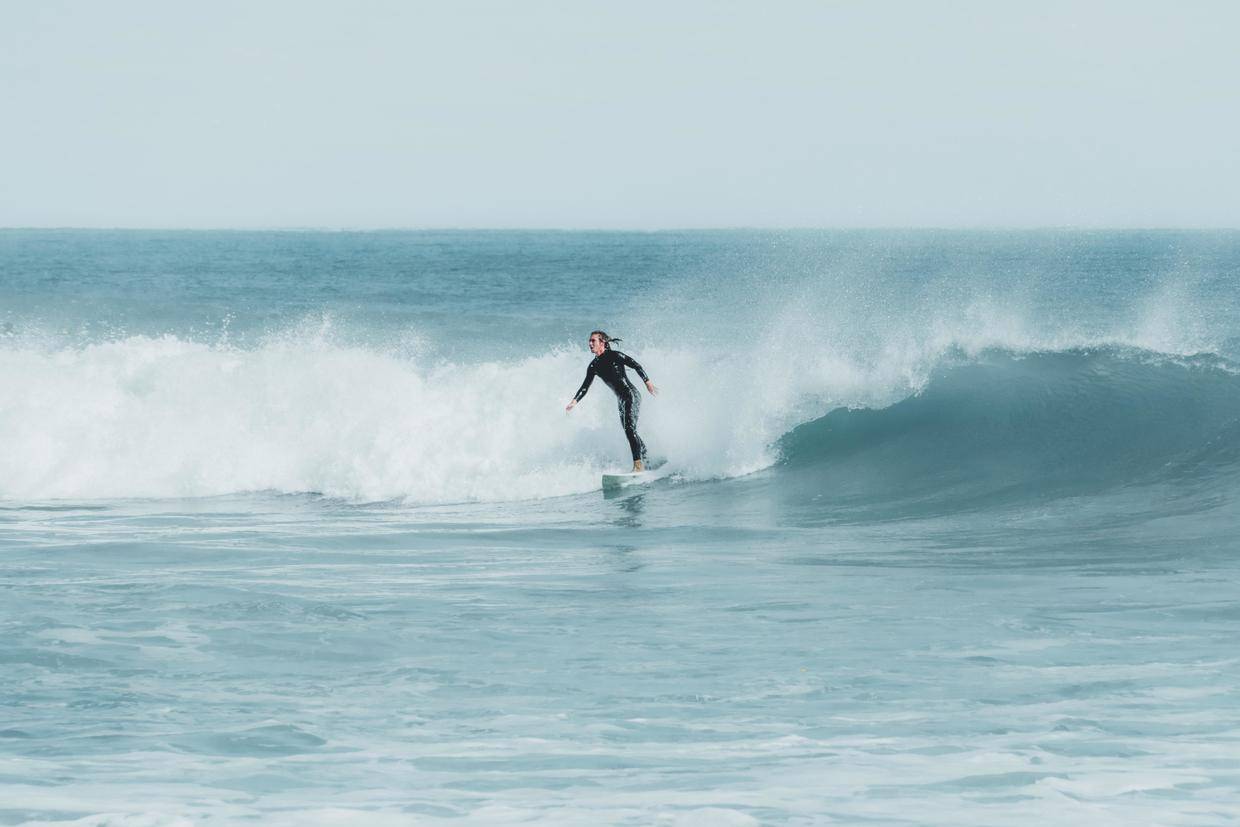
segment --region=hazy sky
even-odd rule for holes
[[[0,0],[0,226],[315,227],[1088,226],[1240,226],[1240,2],[1007,2],[438,2],[73,2]]]

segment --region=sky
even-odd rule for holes
[[[657,2],[478,2],[347,2],[76,2],[0,0],[0,227],[509,227],[646,229],[705,227],[1240,227],[1240,4],[1229,2]]]

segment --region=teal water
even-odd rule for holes
[[[1231,824],[1240,800],[1237,526],[1240,522],[1240,235],[1229,233],[712,232],[708,233],[180,233],[0,231],[0,663],[0,824],[1041,824]],[[570,416],[562,411],[588,363],[584,336],[598,326],[622,337],[662,391],[643,405],[641,433],[674,473],[649,487],[604,497],[597,475],[624,462],[625,444],[607,388],[596,387]]]

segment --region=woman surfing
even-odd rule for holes
[[[604,331],[596,330],[589,336],[589,349],[596,357],[590,362],[584,381],[565,409],[570,412],[587,392],[595,376],[599,376],[616,394],[621,422],[631,449],[634,472],[645,471],[646,449],[636,430],[637,421],[640,410],[640,392],[628,379],[626,367],[631,368],[637,372],[651,395],[657,395],[658,391],[648,377],[641,365],[624,353],[611,349],[611,343],[622,341],[618,338],[611,338]]]

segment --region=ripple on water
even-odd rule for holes
[[[211,755],[264,757],[294,755],[313,751],[327,744],[327,741],[290,724],[270,724],[262,726],[228,732],[204,732],[192,733],[173,739],[172,744],[175,748],[188,752]]]

